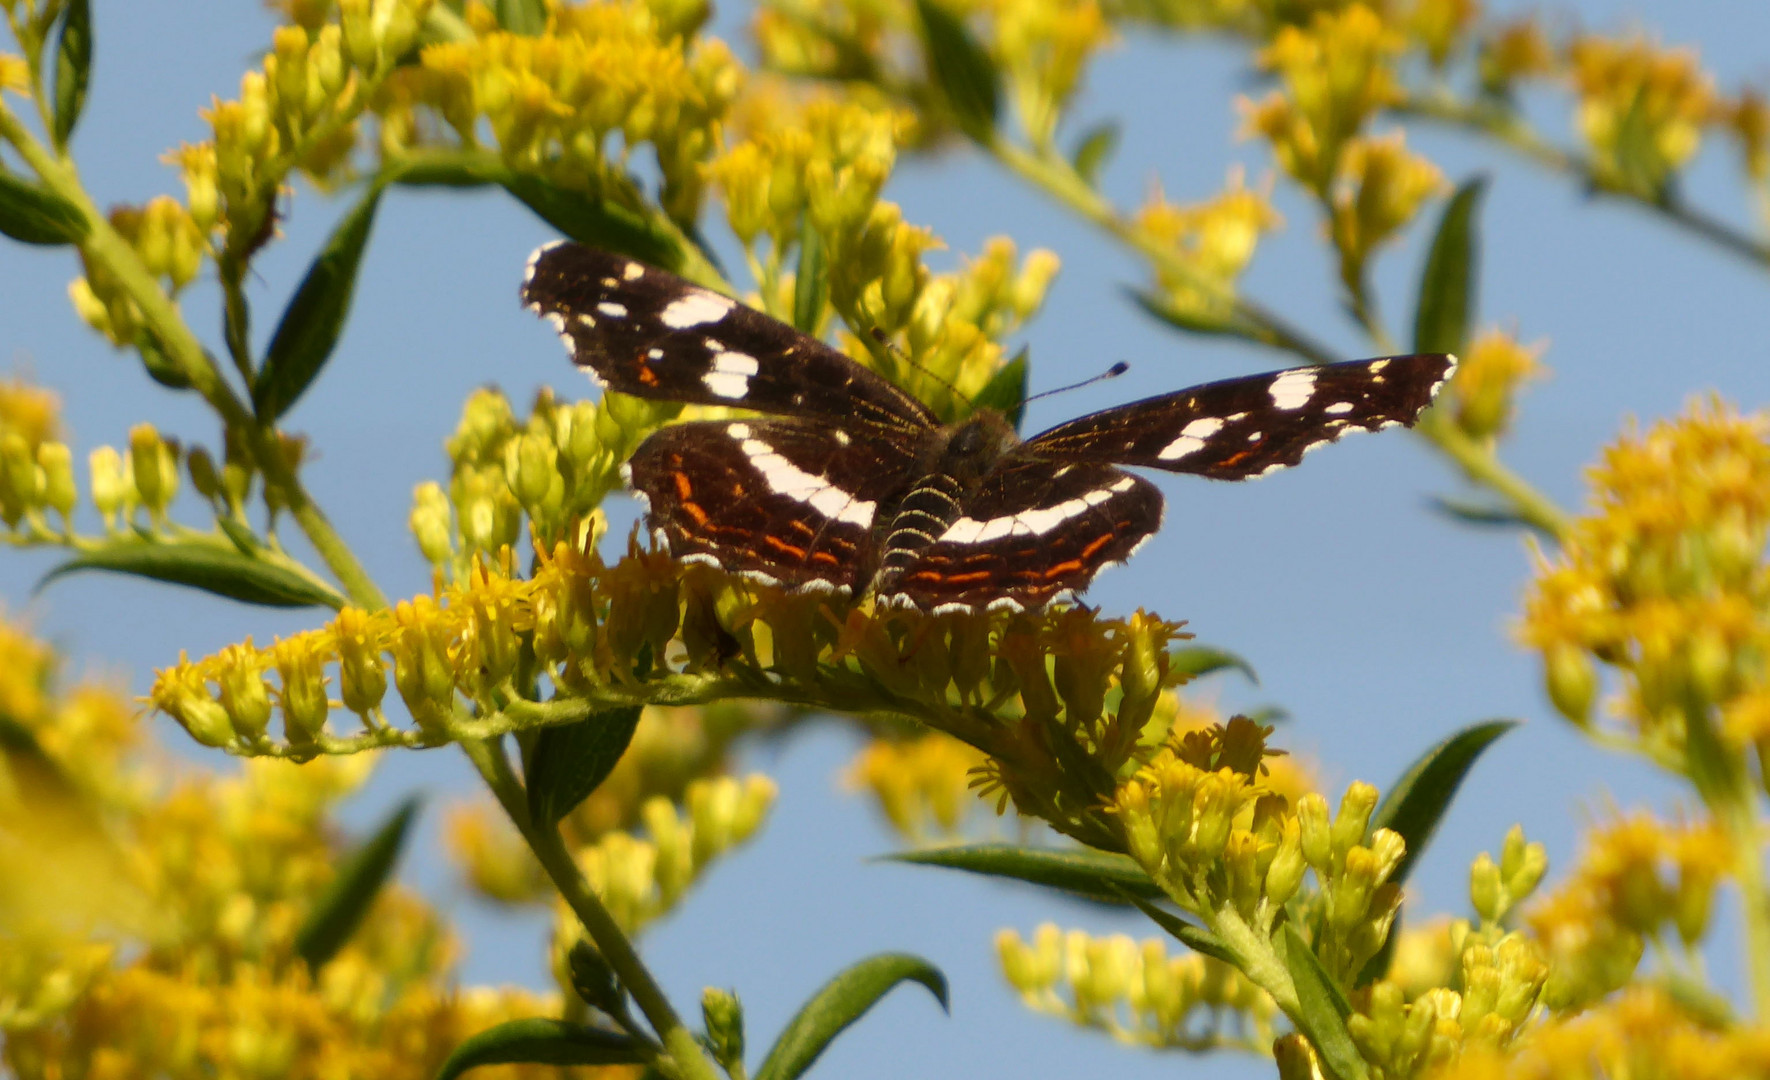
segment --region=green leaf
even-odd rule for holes
[[[1000,112],[999,75],[991,58],[970,32],[959,17],[935,0],[917,0],[929,76],[942,93],[961,129],[976,140],[985,141],[993,136]]]
[[[537,828],[549,829],[593,792],[608,775],[628,747],[643,708],[639,706],[625,706],[607,709],[578,722],[542,728],[524,756],[530,818]]]
[[[1232,965],[1237,965],[1237,958],[1215,934],[1145,900],[1133,897],[1127,897],[1135,906],[1171,936],[1180,941],[1196,952]]]
[[[349,314],[358,272],[384,187],[373,182],[360,201],[335,229],[326,246],[314,260],[281,317],[253,386],[253,401],[258,419],[269,424],[287,412],[316,378],[334,350]]]
[[[808,220],[802,223],[799,261],[795,277],[793,325],[803,333],[816,337],[828,291],[828,278],[824,248],[821,235]]]
[[[621,253],[671,272],[683,273],[689,259],[679,236],[636,212],[574,190],[560,187],[540,178],[516,173],[494,156],[470,153],[431,152],[412,155],[382,174],[382,181],[411,186],[473,187],[499,184],[530,208],[534,213],[572,239],[613,252]]]
[[[1169,652],[1170,665],[1172,669],[1194,678],[1230,669],[1240,672],[1253,684],[1258,685],[1259,681],[1256,673],[1249,663],[1239,655],[1209,646],[1198,645],[1177,647]]]
[[[0,167],[0,232],[14,240],[33,245],[54,246],[76,243],[86,235],[86,221],[78,207],[40,185]]]
[[[290,569],[243,554],[231,546],[197,540],[145,541],[118,538],[63,563],[46,574],[36,586],[39,591],[58,578],[80,571],[99,570],[118,572],[191,587],[246,603],[274,607],[322,606],[340,610],[346,602],[337,592]]]
[[[1399,883],[1404,882],[1419,855],[1423,853],[1467,773],[1485,749],[1519,722],[1510,720],[1493,720],[1471,725],[1430,748],[1415,761],[1390,788],[1369,822],[1369,831],[1384,827],[1399,833],[1406,842],[1406,853],[1389,880]]]
[[[546,29],[548,14],[545,0],[494,0],[494,8],[499,27],[513,34],[532,37],[541,35]]]
[[[90,76],[93,42],[90,6],[89,0],[68,0],[60,25],[56,49],[53,90],[52,140],[57,149],[65,148],[85,106]]]
[[[1281,952],[1297,993],[1300,1014],[1291,1018],[1313,1045],[1325,1074],[1333,1080],[1367,1080],[1368,1070],[1345,1024],[1351,1012],[1348,1002],[1292,924],[1287,923],[1282,930]]]
[[[517,1064],[584,1065],[589,1066],[642,1064],[645,1059],[638,1042],[627,1035],[579,1024],[545,1018],[531,1018],[504,1022],[470,1037],[458,1045],[439,1070],[436,1080],[454,1080],[470,1070],[482,1065]]]
[[[1089,129],[1079,140],[1073,156],[1073,167],[1079,176],[1091,186],[1096,184],[1100,172],[1116,151],[1122,134],[1120,126],[1116,121],[1105,121]]]
[[[154,335],[144,327],[136,334],[135,345],[142,359],[145,370],[155,382],[170,389],[179,390],[189,389],[192,385],[185,371],[165,354]]]
[[[311,972],[317,973],[350,939],[368,912],[375,898],[394,870],[419,807],[420,800],[415,796],[405,800],[367,842],[349,856],[339,868],[337,876],[298,931],[295,940],[296,953],[306,962]]]
[[[1451,498],[1434,496],[1430,501],[1433,511],[1467,524],[1490,527],[1537,527],[1510,508],[1496,503],[1474,502]]]
[[[1126,292],[1148,314],[1165,323],[1188,332],[1204,335],[1254,336],[1249,328],[1242,326],[1230,312],[1220,317],[1205,317],[1175,308],[1166,297],[1154,291],[1127,288]]]
[[[1025,410],[1027,384],[1029,373],[1028,350],[1024,347],[992,376],[990,380],[973,398],[975,408],[991,408],[1005,415],[1018,430]]]
[[[1470,324],[1475,318],[1479,263],[1477,213],[1488,181],[1485,176],[1477,176],[1465,182],[1448,202],[1442,215],[1421,276],[1414,331],[1414,351],[1428,353],[1455,353],[1464,349]]]
[[[1008,878],[1120,904],[1128,896],[1159,898],[1165,895],[1134,860],[1125,855],[1088,849],[1061,849],[1028,847],[1006,844],[980,844],[916,851],[887,856],[891,861],[956,869],[989,876]]]
[[[793,1080],[803,1074],[839,1033],[866,1013],[880,999],[902,981],[915,981],[927,987],[944,1009],[950,1011],[946,979],[939,969],[921,958],[906,954],[887,953],[874,955],[847,968],[824,985],[787,1024],[755,1074],[755,1080]]]

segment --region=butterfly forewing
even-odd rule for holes
[[[1101,568],[1125,560],[1161,524],[1163,499],[1151,483],[1107,465],[1054,463],[1014,453],[966,499],[963,514],[900,575],[879,582],[880,593],[888,599],[899,598],[929,610],[1002,606],[1037,609],[1058,596],[1080,592]]]
[[[827,345],[731,299],[625,257],[562,242],[542,248],[532,257],[522,291],[524,303],[554,323],[577,363],[610,389],[636,396],[692,404],[715,405],[920,430],[934,426],[933,414],[911,395]]]
[[[899,444],[864,431],[850,433],[824,425],[789,419],[758,419],[743,421],[706,421],[669,426],[648,438],[628,461],[629,484],[648,499],[652,527],[661,533],[675,556],[708,559],[727,569],[764,577],[790,587],[864,588],[856,576],[870,560],[873,526],[882,506],[896,494],[915,464]]]
[[[1306,452],[1352,430],[1374,430],[1395,424],[1411,425],[1454,368],[1455,359],[1443,354],[1423,354],[1325,365],[1225,380],[1091,414],[1055,427],[1027,441],[1025,450],[1038,456],[1083,461],[1107,461],[1229,480],[1248,478],[1298,463]]]

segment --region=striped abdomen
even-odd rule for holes
[[[943,534],[959,514],[958,496],[963,492],[960,482],[949,475],[935,474],[920,481],[903,498],[884,527],[878,566],[878,579],[881,584],[888,582],[916,561],[921,551]]]

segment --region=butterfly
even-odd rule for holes
[[[1125,560],[1161,526],[1163,500],[1154,484],[1117,467],[1127,465],[1233,481],[1298,463],[1304,453],[1347,432],[1413,424],[1455,368],[1452,355],[1420,354],[1308,367],[1213,382],[1083,416],[1022,441],[1002,414],[983,407],[955,424],[944,424],[917,398],[827,344],[732,299],[621,255],[560,241],[531,256],[521,290],[524,304],[554,323],[577,364],[608,390],[650,399],[739,409],[761,415],[667,425],[644,440],[623,468],[629,487],[646,502],[650,527],[680,561],[707,563],[778,586],[876,598],[937,613],[983,609],[1036,609],[1081,592],[1101,569]]]

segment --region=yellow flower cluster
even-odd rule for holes
[[[1355,297],[1364,294],[1364,273],[1373,253],[1409,224],[1426,201],[1445,192],[1447,185],[1440,170],[1431,162],[1406,150],[1404,131],[1387,136],[1350,138],[1344,145],[1338,173],[1331,195],[1329,232],[1340,257],[1340,277]]]
[[[767,776],[753,774],[740,781],[729,776],[691,782],[686,789],[683,812],[662,796],[650,799],[641,807],[644,837],[620,829],[576,849],[575,856],[593,890],[622,929],[631,935],[670,910],[714,861],[752,837],[761,825],[777,794],[777,786]],[[569,942],[582,933],[576,916],[561,904],[555,939]]]
[[[1376,1077],[1393,1078],[1440,1075],[1440,1069],[1465,1055],[1508,1047],[1521,1036],[1538,1003],[1547,969],[1537,947],[1522,934],[1470,934],[1457,947],[1456,989],[1438,985],[1408,1000],[1400,984],[1384,979],[1373,985],[1362,1008],[1348,1019],[1348,1028]]]
[[[1770,1071],[1770,1036],[1761,1028],[1740,1025],[1719,1030],[1695,1017],[1662,991],[1641,986],[1583,1012],[1555,1019],[1538,1027],[1509,1054],[1495,1048],[1472,1050],[1450,1067],[1433,1075],[1439,1080],[1595,1080],[1619,1077],[1676,1077],[1680,1080],[1730,1080],[1737,1077],[1761,1076]]]
[[[1096,812],[1114,772],[1138,760],[1140,740],[1166,690],[1180,680],[1166,653],[1179,628],[1139,613],[1128,620],[1102,620],[1079,608],[1033,616],[1002,613],[929,616],[744,585],[704,566],[680,566],[661,554],[633,547],[612,566],[563,542],[543,554],[529,581],[482,563],[466,579],[378,614],[347,609],[330,625],[258,649],[247,643],[195,662],[186,659],[158,673],[150,699],[203,742],[243,753],[306,757],[383,745],[424,745],[581,718],[592,710],[627,703],[679,704],[742,695],[765,683],[771,697],[842,710],[903,712],[986,750],[994,760],[988,784],[1061,829],[1117,847],[1116,828]],[[563,698],[550,706],[524,700],[513,681],[528,649]],[[344,737],[326,729],[333,667],[344,706],[364,718],[364,734]],[[381,711],[389,677],[417,724],[409,731],[389,727]],[[1089,752],[1105,771],[1078,777],[1051,740],[1066,740]],[[283,717],[281,742],[266,735],[274,701]],[[274,666],[280,685],[274,690],[265,676]]]
[[[1560,1009],[1592,1001],[1623,985],[1633,973],[1645,941],[1660,941],[1668,923],[1687,950],[1695,947],[1707,931],[1717,885],[1732,874],[1734,853],[1726,834],[1710,822],[1671,826],[1642,811],[1592,829],[1586,836],[1587,848],[1573,874],[1527,914],[1529,925],[1553,958],[1555,975],[1545,996]]]
[[[1139,943],[1124,934],[1100,938],[1047,923],[1038,927],[1030,943],[1008,928],[996,934],[997,955],[1005,977],[1030,1009],[1103,1031],[1122,1041],[1138,1045],[1201,1051],[1235,1046],[1258,1053],[1270,1046],[1277,1009],[1271,998],[1229,964],[1188,951],[1171,957],[1163,940],[1149,938]]]
[[[1371,8],[1356,2],[1338,11],[1317,12],[1307,27],[1284,26],[1258,56],[1261,67],[1279,75],[1285,89],[1274,92],[1257,105],[1243,101],[1249,130],[1271,142],[1280,165],[1324,203],[1331,203],[1333,182],[1341,175],[1341,158],[1348,144],[1377,112],[1398,101],[1402,95],[1392,66],[1405,45],[1404,37]]]
[[[1770,747],[1758,718],[1770,686],[1760,659],[1770,648],[1770,581],[1763,558],[1770,533],[1770,417],[1738,414],[1714,400],[1692,404],[1681,418],[1621,437],[1592,471],[1593,510],[1575,523],[1557,556],[1543,559],[1525,601],[1520,637],[1544,656],[1549,694],[1564,716],[1588,725],[1599,687],[1594,659],[1611,666],[1623,676],[1624,693],[1614,704],[1636,746],[1679,773],[1691,774],[1691,727],[1719,728],[1735,746]]]
[[[1691,158],[1699,147],[1703,127],[1716,118],[1718,104],[1712,81],[1691,49],[1663,50],[1642,39],[1619,40],[1586,35],[1573,41],[1567,50],[1570,75],[1579,97],[1578,125],[1592,153],[1595,179],[1601,184],[1650,199],[1658,198],[1670,176]]]
[[[1279,229],[1283,219],[1270,204],[1270,183],[1253,190],[1246,186],[1241,169],[1232,170],[1223,192],[1201,203],[1182,205],[1169,202],[1158,187],[1134,218],[1138,230],[1171,253],[1171,258],[1156,261],[1155,269],[1162,298],[1168,309],[1203,327],[1226,324],[1233,312],[1237,281],[1254,256],[1261,234]]]
[[[741,86],[742,70],[723,42],[690,40],[683,35],[700,21],[692,14],[632,1],[557,7],[545,34],[532,36],[497,30],[488,9],[476,4],[472,39],[426,46],[418,66],[402,69],[390,83],[388,106],[382,110],[381,150],[392,159],[439,142],[440,133],[427,130],[420,116],[438,116],[461,148],[479,148],[482,130],[489,130],[501,160],[523,172],[542,175],[567,186],[637,206],[637,195],[624,178],[626,159],[642,143],[654,147],[663,176],[662,206],[678,222],[692,222],[698,217],[703,189],[702,168],[716,148],[717,126]],[[616,133],[623,140],[618,151],[608,140]]]
[[[459,1040],[507,1019],[557,1010],[559,1002],[519,991],[457,988],[450,973],[456,949],[446,927],[417,899],[393,885],[382,890],[349,941],[315,971],[295,952],[298,932],[335,876],[332,809],[368,775],[368,757],[293,766],[273,761],[250,762],[238,776],[174,775],[140,750],[139,716],[118,692],[97,685],[56,692],[51,652],[10,625],[0,625],[0,702],[10,727],[0,768],[0,1069],[22,1078],[176,1075],[425,1078]],[[530,1068],[506,1076],[544,1075]]]
[[[46,534],[50,531],[43,512],[53,507],[61,516],[63,532],[71,528],[70,516],[77,499],[70,449],[59,438],[59,403],[54,394],[18,379],[0,381],[0,521],[13,531],[24,524],[30,532]]]
[[[1490,330],[1476,336],[1462,352],[1449,392],[1452,413],[1458,427],[1474,439],[1491,440],[1503,435],[1509,427],[1515,410],[1517,393],[1524,383],[1544,377],[1547,371],[1539,360],[1547,343],[1523,344],[1507,331]]]
[[[889,823],[908,843],[916,844],[958,837],[977,800],[971,790],[973,774],[982,767],[984,755],[947,734],[928,733],[909,738],[874,738],[847,769],[847,784],[870,793]]]
[[[993,18],[995,35],[994,50],[1003,70],[1025,134],[1034,147],[1050,147],[1063,114],[1078,87],[1087,62],[1113,39],[1103,6],[1096,0],[993,0],[984,6]]]

